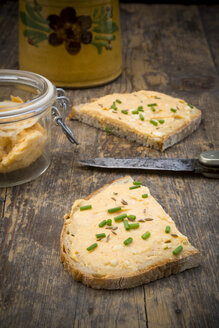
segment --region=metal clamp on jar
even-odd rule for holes
[[[56,89],[54,85],[47,79],[37,74],[25,71],[7,70],[0,70],[0,187],[6,187],[18,185],[32,180],[36,178],[46,171],[50,163],[51,116],[56,124],[60,126],[70,142],[77,144],[78,143],[72,132],[65,123],[61,112],[65,113],[69,100],[65,95],[64,89]]]

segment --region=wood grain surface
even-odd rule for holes
[[[198,176],[173,174],[149,174],[137,171],[125,172],[121,170],[110,171],[85,169],[78,165],[77,160],[82,157],[109,156],[121,157],[136,156],[161,157],[160,153],[105,133],[77,122],[68,121],[80,143],[78,147],[72,146],[58,128],[54,125],[52,129],[52,164],[44,175],[32,182],[19,186],[0,190],[0,327],[30,328],[35,327],[93,327],[97,328],[132,327],[166,328],[175,327],[210,327],[214,328],[219,326],[218,257],[218,181]],[[59,258],[59,238],[63,223],[63,215],[69,211],[74,200],[87,195],[106,183],[122,176],[129,173],[133,178],[141,181],[150,188],[151,192],[175,221],[180,231],[187,235],[192,244],[200,250],[202,255],[200,267],[131,290],[113,291],[93,290],[75,282],[69,274],[65,272]],[[218,108],[219,98],[219,6],[148,5],[144,4],[121,4],[121,22],[123,41],[123,73],[117,80],[107,85],[90,89],[76,90],[67,90],[67,94],[74,105],[102,95],[115,92],[130,92],[135,90],[150,89],[167,93],[184,99],[202,110],[203,118],[200,128],[185,140],[164,152],[163,157],[197,157],[202,151],[219,148],[218,130],[219,112]],[[0,4],[0,68],[18,68],[18,47],[17,2],[3,0]]]

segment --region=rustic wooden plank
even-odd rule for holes
[[[1,38],[0,57],[0,68],[5,69],[9,68],[12,69],[18,69],[18,4],[14,1],[8,0],[10,1],[2,1],[0,5],[0,29],[1,33],[0,40]]]
[[[4,212],[6,197],[6,188],[2,188],[0,192],[0,218],[3,218],[4,216]]]
[[[146,38],[145,47],[154,53],[154,57],[148,55],[149,59],[147,61],[149,74],[145,73],[149,87],[156,88],[170,94],[172,91],[179,96],[186,99],[191,103],[195,104],[203,110],[203,120],[201,128],[183,142],[169,149],[165,154],[169,156],[177,156],[188,157],[197,156],[200,151],[218,147],[217,123],[218,119],[216,90],[218,86],[218,76],[207,44],[196,6],[187,8],[180,6],[162,6],[162,17],[160,14],[160,6],[151,6],[149,13],[144,5],[139,16],[139,6],[129,6],[130,20],[126,19],[136,29],[132,35],[134,42],[138,42],[136,46],[142,44]],[[211,191],[218,186],[216,181],[200,178],[173,176],[160,177],[150,176],[146,182],[157,197],[177,223],[180,230],[190,237],[191,242],[203,252],[201,267],[168,279],[161,280],[145,287],[148,323],[148,327],[213,327],[217,325],[218,317],[216,310],[218,304],[217,299],[216,286],[218,282],[215,278],[217,274],[217,268],[214,251],[216,246],[215,230],[215,223],[211,217],[210,213],[215,213],[216,209],[214,204],[215,200]],[[142,72],[146,70],[139,52],[134,48],[135,55],[130,62],[137,64],[140,76],[135,77],[141,80]],[[213,236],[207,238],[205,219],[213,223],[208,228],[208,234]],[[213,278],[212,287],[208,285],[209,275]],[[145,176],[141,175],[137,178],[145,180]],[[203,74],[202,65],[206,66]],[[160,82],[159,77],[166,77]],[[213,109],[209,116],[209,108]],[[205,250],[208,250],[207,260]],[[193,52],[196,48],[199,52]],[[133,37],[139,35],[138,39]]]
[[[218,32],[219,10],[219,6],[218,4],[215,6],[200,6],[199,9],[200,15],[202,20],[203,28],[205,32],[209,47],[210,51],[211,51],[212,59],[213,60],[218,72],[219,72],[219,55],[218,51],[219,47]]]
[[[2,327],[34,327],[143,327],[216,327],[218,322],[216,289],[218,282],[215,251],[217,227],[216,223],[217,181],[186,175],[151,175],[136,171],[125,172],[121,170],[111,171],[85,169],[78,166],[77,159],[81,157],[108,156],[149,156],[160,157],[160,153],[128,142],[77,122],[68,122],[78,138],[80,147],[72,146],[54,125],[52,129],[52,163],[48,171],[37,180],[25,185],[1,191],[1,239],[0,259],[2,268],[0,273],[1,307],[0,323]],[[133,178],[140,180],[150,188],[152,193],[175,220],[179,228],[203,254],[201,267],[145,286],[123,291],[98,291],[90,289],[75,281],[64,271],[59,259],[59,236],[61,231],[63,214],[69,211],[74,200],[87,195],[104,184],[125,174],[131,174]],[[215,32],[209,35],[210,39],[206,39],[207,31],[216,30],[216,21],[211,24],[214,10],[206,10],[201,23],[198,7],[170,6],[129,5],[121,5],[121,19],[123,31],[123,52],[124,66],[122,76],[112,83],[105,86],[82,90],[68,90],[67,93],[74,105],[111,92],[128,92],[144,88],[155,89],[183,98],[203,109],[203,121],[199,130],[182,142],[166,151],[162,156],[196,156],[203,150],[219,147],[216,124],[218,120],[218,78],[212,53],[216,55],[218,47],[214,40]],[[17,30],[16,1],[5,1],[0,12],[0,29],[6,31],[0,35],[0,43],[4,48],[0,47],[1,68],[17,68]],[[14,23],[11,29],[7,28],[9,21]]]

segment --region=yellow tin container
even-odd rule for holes
[[[19,0],[19,61],[20,69],[34,72],[43,75],[56,85],[70,87],[83,87],[94,86],[106,83],[113,80],[120,75],[122,63],[120,27],[118,0],[67,0],[60,1],[54,0]]]

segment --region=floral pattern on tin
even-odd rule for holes
[[[110,50],[112,49],[112,43],[116,38],[115,34],[119,29],[116,23],[112,19],[113,16],[112,7],[109,5],[94,8],[92,15],[92,17],[84,15],[79,15],[78,17],[76,10],[72,7],[66,7],[62,9],[59,15],[54,14],[50,15],[45,19],[41,14],[42,8],[38,5],[36,0],[34,0],[33,3],[27,2],[25,7],[26,11],[20,13],[21,22],[27,27],[24,31],[24,35],[27,39],[28,43],[33,46],[38,47],[41,42],[47,40],[50,46],[57,47],[63,45],[68,53],[71,55],[77,55],[80,51],[83,45],[88,45],[90,44],[96,47],[98,54],[102,53],[103,49]]]

